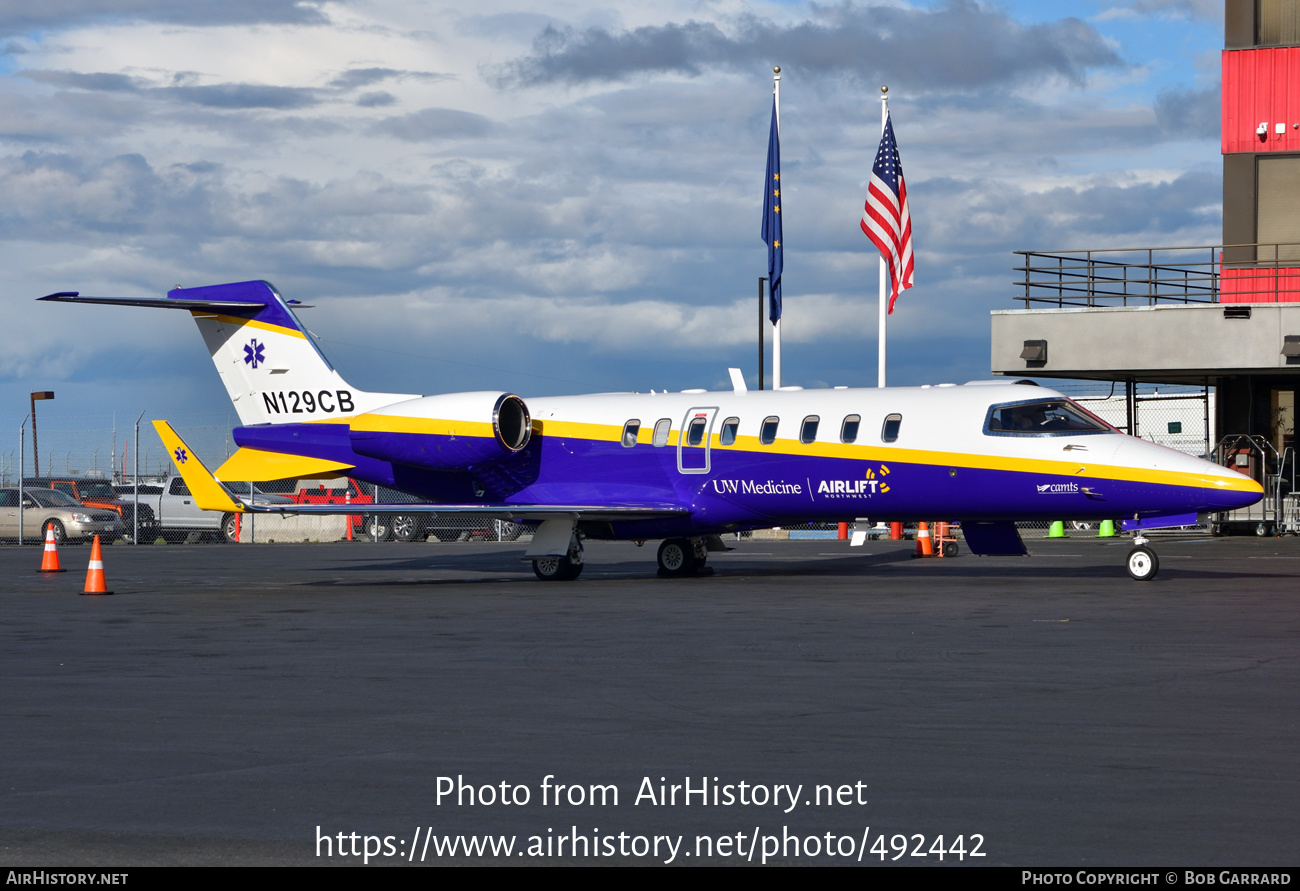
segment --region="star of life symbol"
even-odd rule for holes
[[[254,337],[244,348],[245,356],[243,361],[254,369],[265,361],[264,352],[264,344],[259,343]]]
[[[177,462],[183,464],[187,462],[188,456],[184,448],[177,448],[174,452],[175,458]]]

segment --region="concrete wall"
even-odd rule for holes
[[[253,521],[248,514],[242,517],[240,543],[254,541],[253,528],[255,522],[255,542],[260,543],[276,542],[335,541],[345,538],[347,517],[343,515],[315,516],[260,514]]]
[[[1203,378],[1232,373],[1266,372],[1300,376],[1300,364],[1289,364],[1281,353],[1286,335],[1300,335],[1300,304],[1249,304],[1249,319],[1225,318],[1224,313],[1247,307],[1212,304],[1179,306],[1011,310],[992,311],[991,366],[993,373],[1024,376],[1121,380],[1129,376],[1139,380],[1200,383]],[[1047,364],[1033,367],[1020,357],[1026,340],[1047,340]]]

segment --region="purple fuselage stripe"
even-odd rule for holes
[[[628,449],[617,443],[537,435],[524,451],[457,471],[386,462],[354,453],[347,425],[301,424],[236,429],[238,445],[355,464],[357,478],[407,491],[433,501],[532,504],[679,504],[691,511],[688,517],[614,523],[613,536],[632,538],[701,533],[863,517],[887,520],[963,520],[1100,519],[1232,509],[1257,500],[1252,494],[1209,491],[1200,484],[1172,485],[1101,478],[927,464],[805,456],[711,448],[709,473],[680,473],[676,446],[657,448],[643,443]],[[371,444],[392,437],[392,454],[441,454],[451,446],[448,436],[367,433]],[[485,454],[493,441],[483,439]],[[463,435],[456,449],[465,448]]]

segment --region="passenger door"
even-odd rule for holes
[[[710,448],[712,427],[718,411],[718,407],[698,407],[687,410],[680,428],[678,447],[678,470],[684,474],[704,474],[710,471]]]

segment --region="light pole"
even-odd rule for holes
[[[19,499],[18,510],[18,545],[24,545],[23,525],[24,521],[24,462],[25,426],[27,419],[25,416],[19,431],[20,435],[18,459],[18,495]]]
[[[33,439],[34,472],[36,476],[40,476],[39,456],[37,438],[37,423],[35,402],[45,400],[53,400],[55,396],[54,391],[38,391],[30,393],[31,401],[31,412]]]

